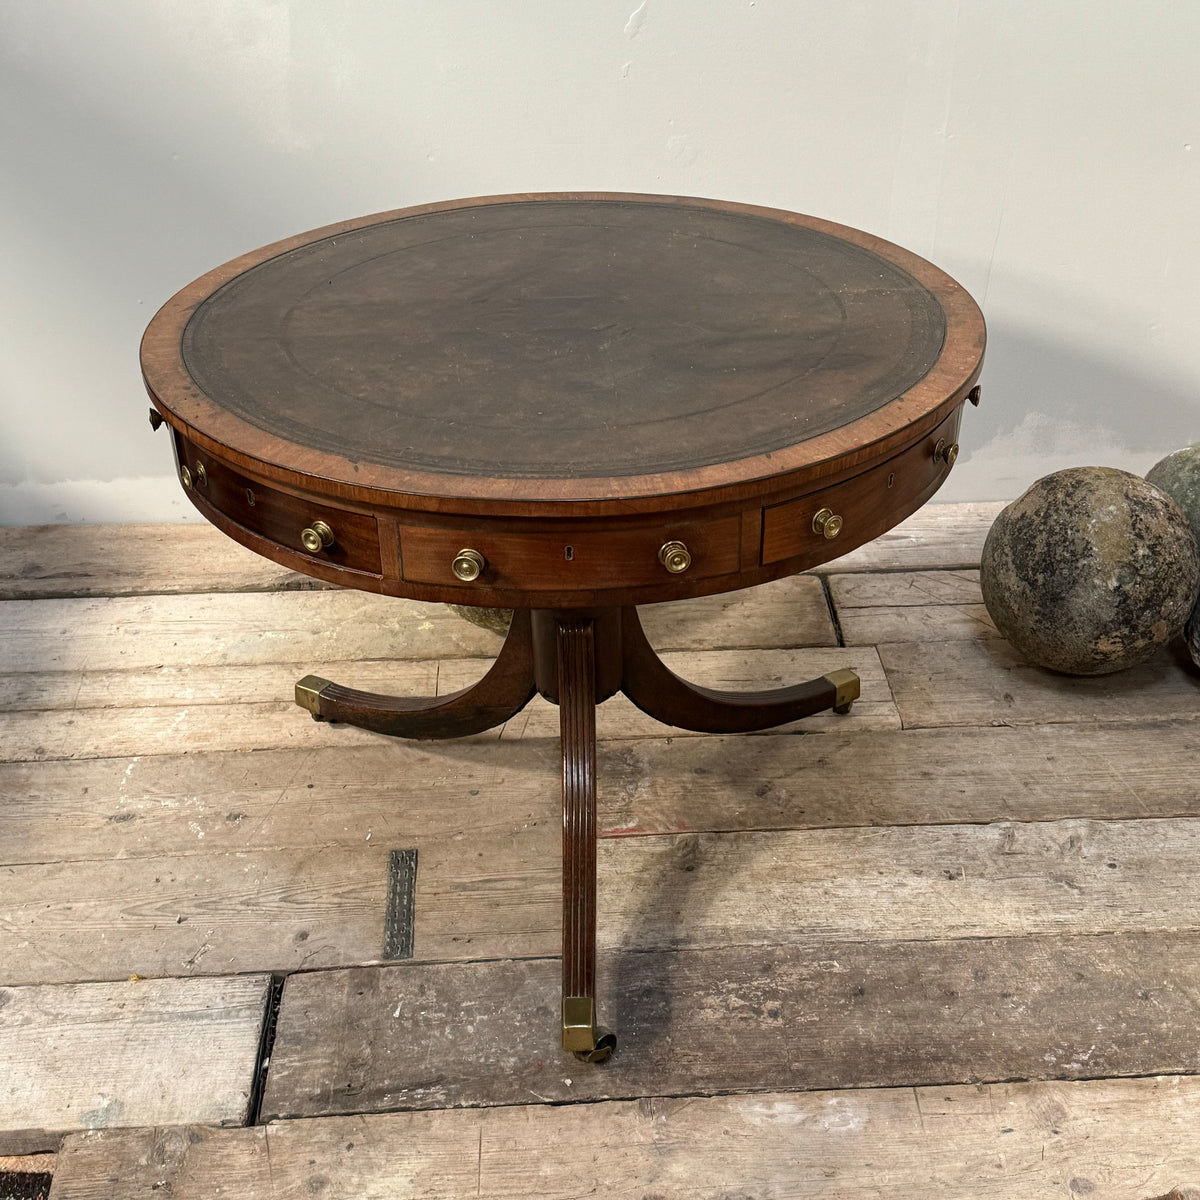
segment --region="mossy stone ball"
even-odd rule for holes
[[[1183,628],[1200,590],[1200,552],[1185,515],[1171,498],[1139,477],[1113,468],[1081,467],[1056,472],[1041,479],[1001,512],[988,534],[982,555],[980,579],[984,602],[999,631],[1029,662],[1070,675],[1102,675],[1143,662]]]
[[[1194,536],[1200,541],[1200,443],[1196,443],[1172,453],[1155,465],[1146,476],[1146,480],[1171,497],[1179,506],[1188,520]],[[1193,662],[1200,666],[1200,601],[1193,610],[1185,628],[1185,641]]]
[[[479,627],[502,636],[506,635],[512,618],[513,610],[500,608],[485,608],[447,604],[448,609],[464,620]]]
[[[1187,518],[1194,535],[1200,543],[1200,442],[1174,452],[1158,462],[1146,475],[1146,480],[1173,499]]]

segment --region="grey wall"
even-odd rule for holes
[[[604,189],[704,195],[797,209],[869,229],[924,254],[964,282],[985,309],[991,334],[983,408],[968,411],[961,457],[943,499],[1006,499],[1055,467],[1092,461],[1142,471],[1165,452],[1200,437],[1200,174],[1200,4],[1000,0],[278,0],[0,0],[0,523],[184,518],[164,439],[151,437],[135,358],[140,332],[160,302],[205,269],[265,242],[348,216],[449,197],[514,191]]]

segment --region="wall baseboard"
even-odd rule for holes
[[[195,522],[203,520],[184,496],[178,482],[172,474],[162,476],[123,478],[109,481],[93,480],[74,480],[49,483],[0,484],[0,526],[57,524],[121,524],[151,522]]]

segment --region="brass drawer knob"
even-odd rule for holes
[[[453,560],[452,569],[455,576],[466,583],[476,581],[487,566],[486,560],[483,555],[474,549],[463,548]]]
[[[944,438],[939,438],[934,450],[934,459],[939,462],[943,462],[949,467],[953,467],[959,453],[959,443],[950,443]]]
[[[199,486],[206,486],[207,482],[207,475],[205,467],[202,463],[197,463],[194,470],[194,477],[195,483]]]
[[[679,574],[685,572],[691,565],[692,557],[685,544],[676,540],[665,543],[660,549],[658,556],[667,571],[673,574]]]
[[[812,528],[815,533],[822,534],[826,539],[830,540],[837,537],[843,528],[843,518],[826,507],[819,510],[814,516],[812,522]]]
[[[182,485],[189,490],[192,486],[192,475],[187,465],[181,464],[179,472]]]
[[[323,521],[314,521],[312,525],[302,530],[300,537],[304,549],[311,554],[317,554],[333,545],[335,538],[331,527]]]

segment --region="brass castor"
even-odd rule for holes
[[[615,1033],[599,1026],[596,1030],[596,1045],[590,1050],[577,1050],[573,1053],[579,1061],[591,1063],[600,1063],[605,1061],[611,1056],[617,1045],[617,1038]]]

